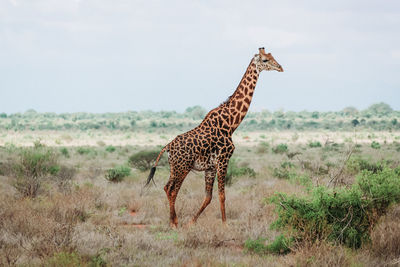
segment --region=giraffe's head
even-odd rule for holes
[[[259,54],[256,54],[255,57],[255,63],[258,70],[260,72],[264,70],[269,71],[275,70],[279,72],[283,72],[283,68],[282,67],[274,58],[271,54],[272,53],[265,53],[264,47],[260,48],[259,49]]]

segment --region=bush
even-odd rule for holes
[[[322,147],[321,143],[318,141],[314,141],[316,142],[311,142],[307,145],[311,148],[313,148]]]
[[[268,245],[267,246],[267,250],[272,253],[277,254],[285,254],[289,252],[290,252],[291,239],[287,238],[282,234],[281,234],[277,236],[273,242]]]
[[[373,141],[371,144],[371,148],[376,149],[380,149],[381,147],[379,143],[380,142]]]
[[[64,147],[60,149],[60,152],[64,157],[69,158],[70,157],[69,150],[65,147]]]
[[[364,171],[358,176],[355,184],[349,189],[340,189],[334,190],[323,187],[318,187],[314,189],[310,195],[305,197],[289,196],[282,194],[275,195],[271,200],[277,206],[278,218],[272,226],[281,229],[288,229],[293,232],[294,237],[298,242],[305,241],[314,242],[317,240],[328,240],[338,242],[352,248],[358,248],[365,242],[370,240],[369,232],[378,221],[379,217],[385,213],[390,204],[396,202],[400,202],[400,179],[398,170],[384,167],[382,171],[375,173],[368,171]]]
[[[114,152],[116,149],[114,146],[107,146],[105,150],[110,153]]]
[[[289,252],[290,252],[291,239],[287,238],[282,234],[278,236],[277,236],[275,240],[271,243],[269,245],[265,245],[266,238],[261,238],[254,240],[250,239],[246,240],[245,244],[244,246],[247,251],[253,252],[259,254],[271,253],[276,254],[285,254]]]
[[[283,144],[279,144],[273,148],[272,149],[273,152],[277,154],[281,154],[287,152],[288,150],[288,148],[287,144],[281,143]]]
[[[239,166],[238,164],[239,160],[236,158],[231,158],[228,165],[227,172],[225,178],[225,184],[229,185],[232,183],[232,179],[233,177],[237,177],[247,175],[250,177],[254,177],[256,176],[256,172],[251,168],[245,165],[244,163],[244,166]]]
[[[55,175],[59,172],[60,168],[57,164],[57,154],[53,150],[42,147],[35,147],[33,148],[27,148],[23,149],[20,153],[18,162],[14,165],[16,180],[14,186],[23,196],[32,197],[36,196],[43,180],[45,178],[51,175]]]
[[[377,163],[372,163],[358,156],[354,157],[353,155],[346,163],[346,170],[352,174],[356,174],[360,172],[365,170],[370,171],[374,173],[376,173],[383,170],[383,166],[384,164],[379,162]]]
[[[281,164],[279,168],[274,168],[273,171],[273,176],[277,177],[278,178],[285,179],[289,179],[290,177],[290,171],[293,167],[294,169],[294,164],[290,162],[286,161],[282,163]]]
[[[97,154],[96,152],[93,148],[87,147],[78,147],[80,148],[76,148],[78,149],[76,150],[78,154],[82,155],[93,154]]]
[[[267,247],[265,244],[266,239],[264,238],[259,238],[254,240],[250,239],[246,240],[244,246],[247,251],[253,252],[259,254],[263,254],[267,252]]]
[[[141,171],[145,171],[150,170],[150,169],[155,161],[160,152],[161,151],[140,151],[130,156],[128,161],[130,165],[131,166]],[[159,165],[162,165],[161,161]]]
[[[129,167],[123,166],[117,166],[117,167],[109,169],[108,169],[106,174],[105,177],[108,181],[113,182],[118,182],[122,181],[124,177],[129,176],[131,172],[131,170]]]

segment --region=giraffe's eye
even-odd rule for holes
[[[268,59],[264,59],[262,60],[264,63],[268,62]]]

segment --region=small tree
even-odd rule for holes
[[[198,106],[189,107],[185,110],[185,114],[186,116],[191,118],[195,120],[204,118],[205,114],[206,116],[206,111],[203,107],[196,105]]]
[[[350,106],[345,108],[341,111],[346,115],[350,115],[353,116],[357,114],[358,114],[359,111],[354,107]]]
[[[351,122],[353,126],[354,127],[355,127],[361,123],[356,119],[353,119]]]
[[[141,151],[137,153],[136,153],[131,156],[130,156],[128,161],[130,165],[131,166],[141,171],[145,171],[150,170],[157,157],[160,152],[161,151]],[[161,161],[159,165],[163,165]]]
[[[380,116],[386,116],[393,112],[393,109],[387,104],[383,102],[381,102],[372,105],[368,107],[367,112],[373,115]]]

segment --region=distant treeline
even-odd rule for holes
[[[25,112],[12,114],[0,113],[0,130],[12,130],[16,131],[59,130],[122,130],[149,131],[147,132],[174,130],[184,131],[195,127],[204,117],[207,111],[200,106],[188,107],[183,113],[172,111],[162,111],[158,112],[150,111],[132,111],[116,113],[105,113],[99,114],[82,112],[78,113],[39,113],[32,109]],[[377,130],[400,130],[400,111],[394,111],[387,103],[376,103],[364,110],[358,110],[353,107],[347,107],[340,111],[332,112],[305,111],[297,112],[283,110],[272,112],[265,110],[258,112],[249,112],[239,129],[247,131],[262,130],[292,130],[301,131],[322,129],[335,131],[342,130],[351,130],[355,128]]]

